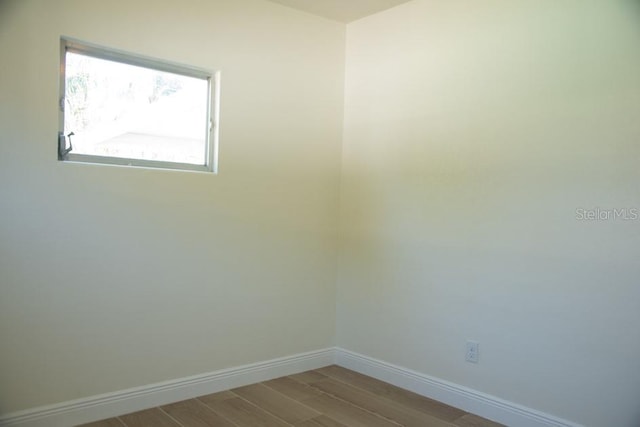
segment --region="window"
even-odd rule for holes
[[[58,145],[58,160],[188,170],[216,172],[217,154],[219,74],[200,69],[113,50],[65,38],[61,38],[60,111]]]

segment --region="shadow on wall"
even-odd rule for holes
[[[15,7],[18,1],[13,0],[0,0],[0,33],[6,25],[6,21],[8,21],[10,14],[11,16],[11,12]]]

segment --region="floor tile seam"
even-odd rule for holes
[[[322,374],[329,378],[339,382],[357,389],[367,394],[374,396],[387,402],[388,403],[401,406],[402,408],[424,414],[434,418],[440,421],[451,424],[463,417],[470,414],[466,412],[452,420],[446,420],[439,417],[434,414],[429,413],[420,411],[400,402],[372,392],[366,389],[354,384],[340,378],[335,377],[328,374]],[[312,383],[309,384],[309,386],[313,387]],[[314,389],[319,390],[315,386]],[[451,408],[458,409],[453,407]]]

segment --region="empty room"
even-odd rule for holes
[[[627,0],[0,0],[0,427],[400,427],[640,427],[640,0]]]

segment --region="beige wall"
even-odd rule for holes
[[[336,232],[344,73],[344,26],[259,0],[97,1],[3,1],[0,5],[0,385],[0,414],[322,348],[334,345]],[[59,41],[60,35],[222,72],[220,175],[60,163],[56,159]]]
[[[576,208],[640,208],[640,5],[631,1],[596,1],[418,0],[347,26],[347,70],[341,208],[343,240],[338,283],[337,345],[590,426],[636,426],[640,418],[640,333],[640,262],[640,221],[576,221]],[[480,341],[480,364],[464,363],[464,344],[468,338]]]
[[[638,285],[640,221],[576,221],[576,208],[639,208],[640,10],[633,1],[416,1],[347,26],[346,109],[341,173],[345,26],[258,0],[159,1],[0,1],[0,414],[334,345],[336,261],[338,265],[337,345],[591,426],[634,426],[638,421],[640,292]],[[56,161],[58,44],[60,35],[201,67],[222,70],[220,175],[212,175],[61,163]],[[480,340],[480,364],[471,366],[463,361],[465,339]],[[336,259],[339,176],[342,172],[342,247]]]

